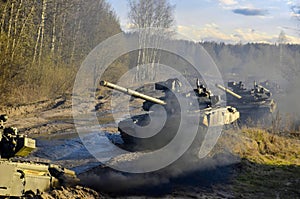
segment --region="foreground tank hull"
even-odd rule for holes
[[[48,191],[52,187],[58,184],[58,180],[52,177],[48,169],[48,165],[39,164],[35,163],[15,162],[4,160],[0,160],[0,196],[9,196],[20,197],[24,195],[34,193],[32,194],[37,194],[38,191]]]
[[[74,172],[70,170],[62,168],[57,165],[48,164],[44,163],[24,162],[14,161],[2,159],[0,161],[0,196],[15,197],[29,196],[33,196],[42,192],[48,191],[61,185],[74,182],[78,181]]]
[[[36,149],[36,144],[35,140],[22,134],[19,134],[17,129],[13,127],[4,127],[4,122],[9,118],[5,115],[0,115],[0,187],[0,197],[21,197],[32,198],[41,192],[47,191],[55,187],[62,185],[72,185],[78,182],[75,172],[57,165],[44,163],[21,161],[20,157],[27,157],[32,151]]]

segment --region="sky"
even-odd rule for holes
[[[281,32],[284,31],[288,43],[295,43],[300,44],[300,0],[168,0],[171,4],[176,6],[175,11],[176,29],[178,33],[191,40],[196,41],[212,41],[230,43],[274,43],[278,42],[278,37]],[[130,24],[127,16],[129,9],[127,0],[107,0],[111,5],[120,20],[122,29],[126,31]]]

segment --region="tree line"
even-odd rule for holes
[[[121,31],[119,22],[115,14],[108,3],[104,0],[38,0],[34,1],[18,0],[1,0],[0,3],[0,79],[1,99],[5,99],[5,103],[33,101],[63,93],[71,89],[76,72],[81,63],[87,54],[97,45],[105,39]]]
[[[203,42],[199,44],[202,45],[210,55],[213,59],[220,70],[224,75],[229,73],[238,75],[242,78],[249,76],[254,76],[259,78],[282,79],[292,83],[294,81],[299,77],[300,71],[300,45],[294,44],[269,44],[259,43],[237,44],[230,44],[211,42]]]

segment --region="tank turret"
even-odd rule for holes
[[[262,101],[267,99],[272,96],[271,92],[263,86],[259,85],[254,81],[253,88],[251,89],[246,89],[242,81],[238,82],[240,83],[232,82],[228,82],[228,87],[230,87],[234,93],[240,95],[241,97],[240,99],[243,101],[250,101],[248,102],[255,101]]]
[[[4,125],[8,118],[6,115],[1,115],[0,118],[0,147],[0,154],[1,158],[5,158],[8,159],[16,156],[21,157],[25,157],[29,155],[36,147],[35,142],[36,141],[32,139],[25,136],[26,135],[19,134],[17,128],[11,127],[5,127]]]
[[[271,99],[272,93],[266,88],[258,84],[254,81],[252,89],[247,89],[242,81],[238,82],[232,82],[228,82],[228,88],[223,87],[219,85],[216,85],[217,87],[226,92],[227,103],[228,105],[236,107],[241,114],[241,121],[245,121],[249,119],[253,121],[258,121],[263,118],[265,119],[269,117],[276,109],[276,105],[275,100]]]

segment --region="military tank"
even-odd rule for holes
[[[62,167],[58,165],[39,162],[25,161],[24,157],[28,156],[32,151],[36,149],[36,145],[35,140],[19,133],[18,132],[17,128],[11,127],[5,127],[5,124],[8,118],[6,115],[0,115],[0,191],[0,197],[33,197],[39,193],[53,189],[62,185],[69,185],[78,181],[74,171]]]
[[[238,82],[231,81],[233,82],[228,82],[228,89],[220,85],[216,85],[217,87],[226,92],[227,104],[233,106],[237,108],[241,115],[240,121],[245,122],[250,120],[256,122],[260,121],[263,119],[267,120],[276,109],[276,105],[275,100],[271,99],[272,93],[266,88],[260,85],[255,82],[252,89],[247,89],[242,81]]]
[[[155,83],[155,90],[160,90],[164,93],[162,97],[158,98],[152,97],[133,90],[116,85],[106,81],[101,81],[99,85],[122,92],[135,98],[139,98],[144,100],[142,107],[146,114],[135,115],[130,118],[123,120],[118,123],[118,129],[124,142],[126,150],[132,151],[151,150],[159,149],[169,143],[175,135],[181,122],[180,111],[186,111],[187,113],[185,119],[192,125],[194,125],[195,117],[200,115],[199,124],[195,124],[199,126],[196,140],[203,140],[204,133],[208,127],[230,125],[239,119],[239,112],[233,106],[227,106],[223,107],[217,105],[221,97],[212,95],[208,89],[197,80],[197,88],[189,92],[182,91],[180,83],[178,79],[170,79],[163,82],[159,82]],[[156,120],[158,123],[163,121],[160,111],[154,107],[156,105],[160,105],[164,108],[167,115],[167,118],[163,126],[158,133],[150,137],[139,138],[135,136],[139,134],[139,128],[148,126],[151,120]],[[180,108],[178,97],[188,101],[188,106],[186,110],[180,110]],[[198,109],[194,111],[194,106],[190,103],[194,103],[198,103]],[[191,98],[197,98],[193,100],[188,100]],[[147,129],[151,131],[155,129]],[[200,146],[198,142],[196,145]]]

